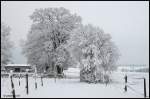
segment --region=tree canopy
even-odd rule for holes
[[[67,52],[67,49],[64,50],[64,47],[63,47],[66,43],[70,36],[71,31],[79,26],[77,25],[81,23],[81,18],[75,14],[71,14],[68,10],[62,7],[59,8],[50,8],[40,9],[36,9],[30,17],[33,22],[29,33],[28,34],[27,40],[24,46],[24,53],[27,57],[28,61],[28,63],[33,64],[39,65],[43,65],[48,64],[49,66],[52,62],[52,66],[58,62],[64,63],[65,62],[67,58],[64,57],[70,57],[65,54],[62,54]],[[42,62],[40,61],[43,60]]]

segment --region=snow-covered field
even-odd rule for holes
[[[137,73],[133,72],[129,73],[117,72],[113,73],[112,78],[113,76],[113,81],[112,83],[107,85],[107,86],[104,84],[90,84],[84,83],[79,81],[79,70],[75,69],[70,69],[66,71],[65,72],[66,78],[62,79],[56,79],[56,83],[54,78],[43,78],[44,85],[42,87],[41,84],[41,80],[39,77],[37,80],[37,89],[35,89],[35,79],[31,77],[29,77],[29,93],[27,96],[25,85],[26,87],[26,82],[25,78],[20,79],[21,84],[19,87],[19,79],[17,78],[13,78],[14,86],[15,84],[15,89],[16,97],[20,98],[33,97],[57,97],[63,97],[61,98],[68,97],[99,97],[103,98],[107,97],[126,98],[130,97],[133,98],[144,98],[144,93],[143,89],[144,87],[143,83],[143,79],[136,79],[139,78],[144,77],[146,78],[147,96],[149,96],[149,74],[147,73]],[[11,93],[11,87],[10,78],[1,78],[1,98],[10,98],[12,94]],[[127,74],[128,76],[129,87],[127,92],[124,92],[124,85],[125,87],[124,79],[124,75]]]

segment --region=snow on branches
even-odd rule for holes
[[[105,81],[106,79],[109,80],[108,78],[111,71],[113,71],[115,67],[116,60],[117,60],[119,56],[117,47],[114,44],[111,40],[111,38],[109,34],[106,34],[100,29],[91,25],[87,25],[83,26],[83,25],[78,28],[79,29],[74,30],[71,38],[69,42],[71,43],[68,45],[72,47],[72,49],[78,49],[79,53],[83,53],[82,54],[78,54],[79,56],[75,58],[80,58],[79,61],[81,70],[80,73],[80,79],[81,81],[94,82],[100,81],[101,82]]]
[[[36,65],[40,67],[40,68],[44,68],[45,64],[54,70],[55,65],[61,64],[61,66],[65,66],[63,64],[66,62],[67,56],[70,57],[69,55],[66,54],[67,50],[68,49],[64,50],[63,47],[66,43],[70,36],[70,32],[79,26],[77,25],[81,23],[81,18],[75,14],[71,14],[68,10],[62,7],[59,8],[50,8],[40,9],[36,9],[30,17],[33,22],[29,33],[27,39],[26,43],[23,48],[24,48],[24,53],[27,57],[28,61],[28,63]]]
[[[108,34],[104,33],[104,31],[97,27],[95,27],[89,24],[84,26],[81,22],[81,17],[76,15],[77,14],[72,14],[66,9],[62,7],[58,8],[54,8],[36,9],[30,17],[33,22],[29,34],[28,32],[27,40],[25,43],[23,47],[24,51],[24,53],[27,57],[28,61],[28,63],[35,65],[40,68],[42,68],[38,70],[43,70],[44,68],[48,66],[52,72],[53,71],[57,69],[54,68],[57,66],[62,69],[65,69],[79,62],[81,71],[80,72],[80,80],[82,81],[95,82],[101,82],[108,81],[109,76],[110,72],[114,70],[116,68],[115,64],[119,57],[118,49],[117,48],[115,44],[111,40],[111,36]]]

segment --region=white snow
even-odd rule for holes
[[[128,73],[122,72],[117,72],[113,73],[112,78],[113,76],[113,81],[112,83],[107,85],[107,86],[104,84],[90,84],[82,82],[80,82],[79,77],[79,69],[73,68],[68,69],[70,70],[65,71],[66,78],[60,79],[56,79],[56,83],[54,78],[43,78],[43,81],[44,85],[42,88],[41,84],[41,80],[39,77],[37,80],[37,89],[35,89],[35,79],[31,77],[29,77],[29,93],[27,96],[25,86],[26,86],[26,82],[25,78],[20,79],[21,84],[19,88],[19,79],[17,78],[13,78],[13,80],[15,87],[16,94],[18,98],[43,98],[66,98],[70,97],[79,98],[79,97],[84,98],[88,98],[92,97],[99,98],[124,98],[144,98],[143,83],[143,79],[132,79],[135,78],[146,77],[147,96],[149,96],[149,74],[147,73],[140,73],[130,72],[132,73],[126,72]],[[11,95],[11,89],[10,78],[1,78],[1,98],[11,98],[11,97],[7,95]],[[124,92],[124,75],[127,74],[128,76],[128,82],[130,82],[130,84],[129,86],[133,88],[128,88],[128,92]]]
[[[30,67],[32,65],[28,64],[8,64],[4,66],[8,67],[6,66],[13,66],[11,67],[16,66],[29,66]]]

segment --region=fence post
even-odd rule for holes
[[[15,96],[15,91],[14,84],[12,80],[12,75],[9,77],[11,78],[11,82],[12,90],[13,98],[17,98]]]
[[[126,74],[124,80],[125,78],[125,88],[124,89],[126,93],[127,89],[127,76]]]
[[[144,77],[144,96],[146,99],[146,79]]]
[[[35,89],[37,89],[37,82],[35,82]]]
[[[54,69],[55,67],[54,75],[55,77],[54,76],[55,80],[55,84],[56,83],[57,71],[57,67],[55,65]]]
[[[41,84],[43,87],[43,78],[41,74]]]
[[[28,94],[29,93],[28,86],[28,72],[26,75],[26,93]]]
[[[37,89],[37,80],[36,82],[37,74],[37,69],[35,64],[35,89]]]
[[[36,73],[35,75],[35,89],[37,89],[37,85],[36,78]]]
[[[55,74],[55,84],[56,82],[56,72]]]
[[[20,74],[19,76],[19,87],[20,85]]]

